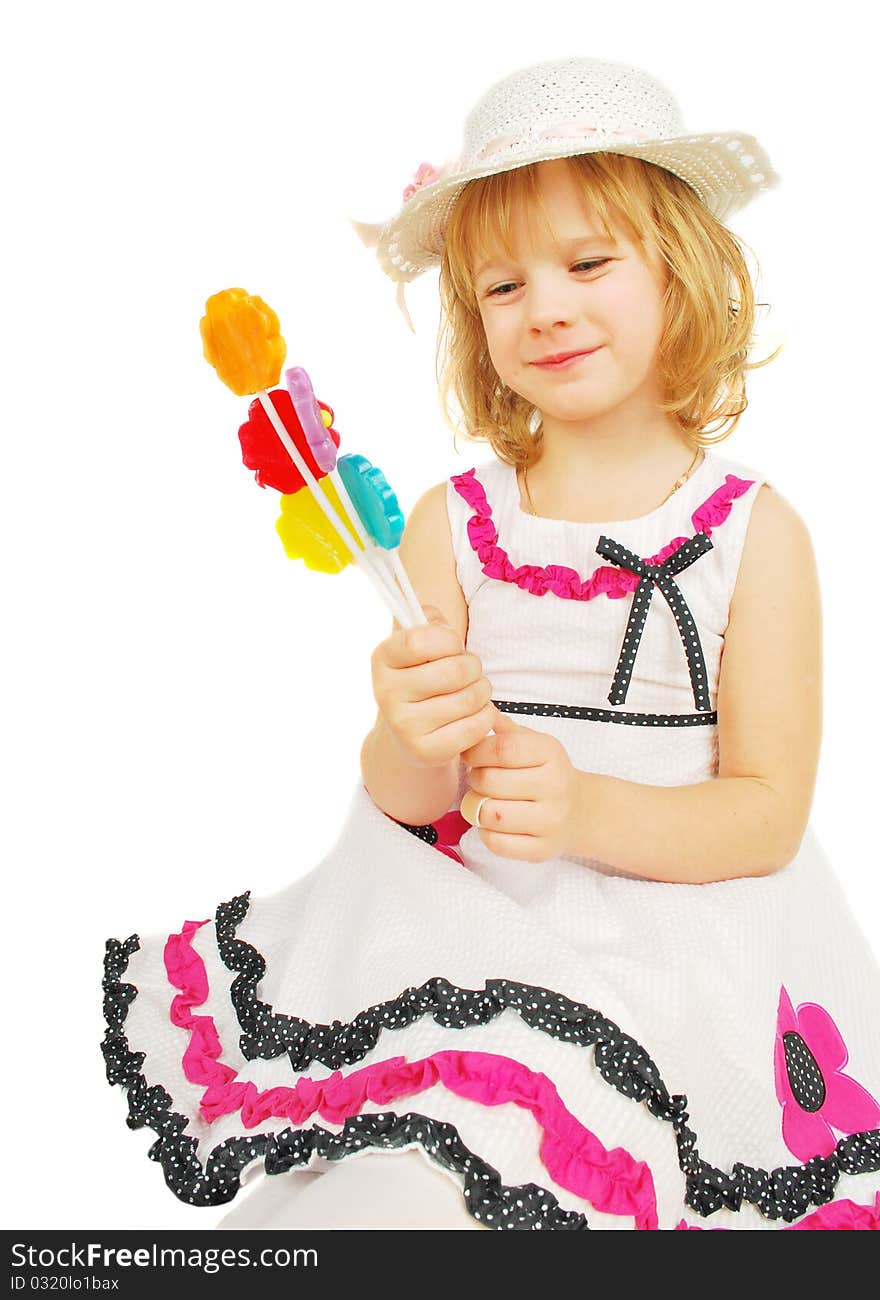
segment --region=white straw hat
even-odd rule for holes
[[[665,168],[689,184],[711,213],[721,221],[780,180],[763,148],[753,136],[740,132],[686,134],[675,99],[661,82],[637,67],[593,58],[571,57],[526,67],[495,83],[466,117],[461,156],[438,167],[423,162],[404,191],[402,207],[388,222],[375,224],[351,221],[366,246],[375,248],[381,268],[398,286],[397,302],[412,329],[403,294],[404,284],[440,261],[449,217],[457,198],[469,181],[541,161],[599,151],[634,156]]]

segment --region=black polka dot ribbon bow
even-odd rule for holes
[[[631,678],[635,659],[655,586],[659,589],[672,610],[685,649],[696,708],[702,711],[711,709],[703,650],[695,622],[683,595],[673,579],[673,575],[680,573],[714,545],[706,533],[698,532],[658,565],[648,563],[619,543],[604,535],[599,537],[596,552],[613,563],[638,575],[641,580],[636,588],[620,655],[608,699],[614,705],[625,701]]]

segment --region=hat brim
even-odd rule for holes
[[[566,140],[496,158],[492,162],[447,174],[415,191],[394,217],[379,227],[360,227],[373,230],[377,257],[385,273],[393,280],[407,282],[441,261],[449,215],[462,190],[473,180],[513,170],[538,162],[597,152],[608,152],[637,157],[666,169],[687,183],[712,214],[722,221],[781,180],[757,138],[745,133],[716,133],[631,142],[599,138],[591,142]]]

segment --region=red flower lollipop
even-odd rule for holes
[[[256,482],[263,487],[273,487],[283,494],[292,495],[305,486],[304,478],[280,440],[259,400],[255,399],[249,405],[249,419],[238,429],[244,465],[255,472]],[[319,480],[327,473],[320,468],[296,415],[290,395],[285,389],[274,389],[268,395],[284,426],[314,477]],[[340,434],[331,427],[327,430],[338,449]],[[332,411],[324,404],[319,402],[322,411],[327,411],[332,421]]]

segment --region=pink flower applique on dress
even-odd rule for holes
[[[848,1049],[834,1021],[828,1012],[817,1003],[801,1003],[795,1012],[786,989],[782,985],[778,1007],[774,1062],[776,1094],[782,1107],[782,1135],[787,1147],[799,1160],[806,1162],[817,1156],[827,1157],[834,1151],[838,1140],[832,1129],[847,1135],[872,1130],[880,1126],[880,1105],[861,1085],[842,1071],[848,1060]]]

